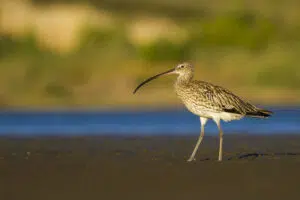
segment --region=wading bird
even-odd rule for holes
[[[222,161],[223,137],[223,132],[220,124],[220,120],[227,122],[233,120],[238,120],[246,116],[263,118],[269,117],[272,113],[271,111],[261,109],[243,100],[225,88],[203,81],[193,80],[194,69],[192,65],[188,63],[183,63],[178,65],[173,69],[167,71],[156,75],[147,79],[137,86],[133,93],[136,93],[139,88],[148,82],[163,75],[176,74],[178,75],[177,79],[174,85],[177,96],[179,97],[190,112],[200,117],[201,128],[201,132],[193,151],[188,160],[189,162],[195,160],[195,155],[204,136],[204,128],[208,119],[212,119],[217,125],[219,132],[219,152],[218,161]]]

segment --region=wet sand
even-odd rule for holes
[[[238,135],[225,135],[224,142],[224,159],[222,163],[216,161],[218,152],[218,137],[205,137],[203,143],[198,152],[196,162],[188,163],[186,161],[196,142],[197,136],[181,137],[80,137],[66,138],[62,137],[50,138],[0,138],[0,195],[2,200],[15,200],[19,199],[42,200],[113,199],[136,199],[140,200],[149,199],[242,199],[265,199],[300,199],[300,136],[287,135],[275,136],[248,136],[244,134]]]

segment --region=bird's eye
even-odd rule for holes
[[[181,65],[180,68],[184,68],[184,65]]]

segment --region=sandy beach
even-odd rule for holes
[[[0,191],[1,199],[10,200],[25,199],[40,200],[111,199],[250,199],[300,199],[300,136],[292,135],[260,136],[251,136],[243,134],[233,135],[227,134],[224,139],[224,159],[222,163],[216,161],[218,150],[218,138],[209,136],[204,138],[203,144],[198,151],[196,162],[188,163],[186,161],[196,142],[197,136],[181,137],[162,136],[158,137],[91,137],[52,137],[12,138],[4,137],[0,138]]]

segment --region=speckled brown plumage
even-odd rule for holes
[[[197,111],[206,111],[219,113],[222,112],[226,112],[243,116],[249,115],[255,117],[266,117],[270,115],[271,112],[260,109],[253,105],[243,100],[228,90],[224,88],[207,82],[195,80],[186,81],[180,81],[180,78],[175,84],[175,89],[176,93],[188,108],[193,113],[197,114]]]

